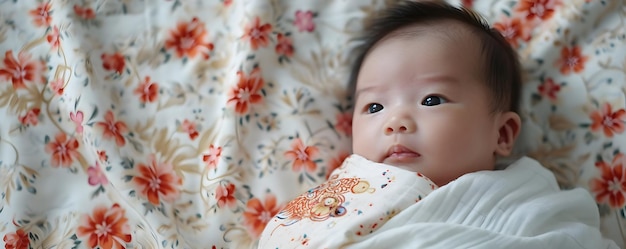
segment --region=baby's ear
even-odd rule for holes
[[[498,122],[498,138],[496,147],[495,151],[496,155],[503,156],[509,156],[512,150],[516,140],[520,132],[521,126],[521,120],[518,114],[514,112],[505,112],[500,114]]]

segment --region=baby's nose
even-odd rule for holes
[[[416,128],[416,125],[414,121],[408,118],[391,118],[387,123],[384,128],[384,132],[386,135],[390,135],[394,133],[411,133],[415,132]]]

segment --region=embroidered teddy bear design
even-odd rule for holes
[[[370,183],[359,178],[342,178],[328,181],[315,188],[308,191],[304,194],[289,202],[283,210],[277,214],[276,218],[285,220],[282,226],[288,226],[297,222],[303,219],[309,219],[313,221],[323,221],[331,217],[340,217],[346,214],[348,210],[342,205],[345,201],[345,193],[361,194],[367,192],[372,193],[376,190],[370,187]]]

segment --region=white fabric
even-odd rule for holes
[[[394,217],[373,234],[363,237],[357,237],[349,234],[336,236],[345,236],[345,243],[341,248],[351,249],[370,248],[566,248],[570,249],[577,248],[595,249],[606,248],[618,248],[614,242],[603,238],[598,228],[599,222],[597,206],[588,192],[583,189],[560,191],[553,175],[532,159],[524,157],[514,163],[504,170],[478,172],[465,175],[431,193],[428,197],[406,209]]]
[[[353,154],[344,161],[339,169],[334,170],[328,181],[310,190],[293,200],[279,213],[269,221],[262,234],[259,243],[259,248],[336,248],[342,245],[345,241],[342,236],[334,236],[338,234],[350,234],[358,237],[373,233],[388,220],[401,211],[421,200],[438,187],[433,182],[421,174],[396,167],[370,161],[359,155]]]

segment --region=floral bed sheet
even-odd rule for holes
[[[0,0],[0,238],[1,248],[254,248],[267,221],[295,196],[324,181],[331,170],[339,166],[350,153],[351,111],[347,80],[355,39],[367,18],[393,0],[346,1],[198,0]],[[452,2],[477,9],[519,50],[525,72],[522,112],[524,124],[517,152],[529,155],[554,172],[563,188],[584,187],[596,198],[602,220],[602,233],[623,246],[626,198],[626,45],[626,10],[623,0],[467,0]]]

